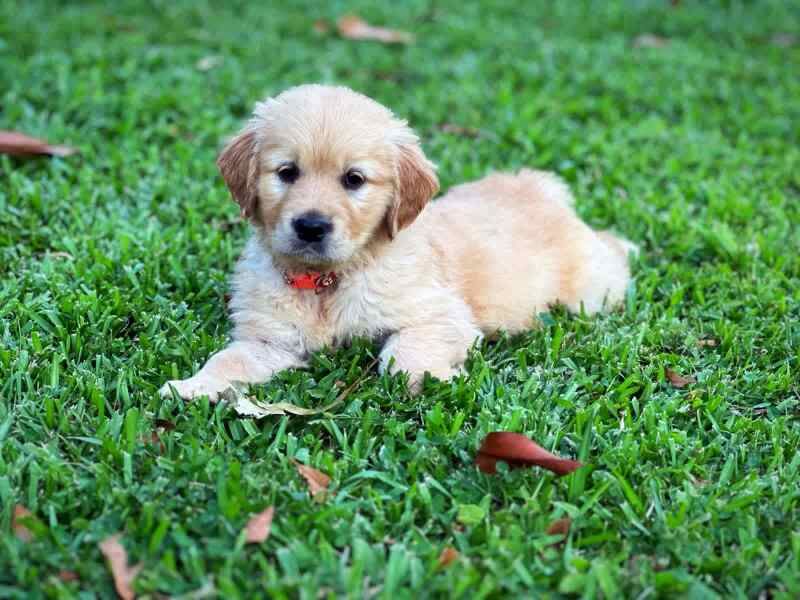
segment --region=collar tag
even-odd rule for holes
[[[322,273],[310,271],[302,274],[291,274],[288,272],[284,272],[284,281],[291,287],[302,290],[314,290],[317,295],[325,290],[334,286],[339,282],[335,272]]]

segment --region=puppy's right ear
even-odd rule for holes
[[[242,216],[248,218],[253,218],[255,211],[257,199],[257,167],[255,130],[245,130],[232,139],[223,150],[217,160],[217,165],[227,185],[234,200],[239,204]]]

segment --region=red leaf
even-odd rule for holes
[[[460,555],[458,551],[451,547],[449,545],[443,549],[438,558],[437,562],[438,566],[442,567],[446,567],[459,558]]]
[[[312,496],[316,501],[320,501],[324,500],[326,492],[331,480],[329,476],[311,467],[295,461],[293,461],[299,474],[305,478],[310,492]]]
[[[683,388],[692,383],[696,383],[696,379],[690,376],[683,376],[676,372],[668,368],[665,371],[665,375],[668,380],[674,387],[679,388]]]
[[[77,150],[68,146],[60,145],[51,145],[47,142],[18,132],[8,131],[0,131],[0,153],[16,156],[46,155],[57,156],[67,156],[76,153]]]
[[[271,531],[271,527],[274,515],[274,507],[270,506],[263,511],[255,515],[250,519],[245,527],[246,539],[246,543],[260,543],[265,541],[269,536]]]
[[[105,539],[99,543],[99,547],[106,560],[111,571],[117,593],[122,600],[133,600],[135,596],[132,587],[132,583],[142,568],[142,563],[133,566],[129,566],[127,552],[120,542],[121,534],[117,534]]]
[[[550,524],[546,531],[546,535],[560,535],[565,539],[568,534],[571,526],[571,519],[567,517],[559,519]],[[564,539],[563,539],[551,544],[555,546],[563,543]]]
[[[340,18],[337,23],[338,30],[341,36],[348,39],[357,40],[367,40],[378,41],[384,43],[398,43],[407,44],[413,42],[413,36],[406,32],[373,26],[368,23],[356,15],[349,15]]]
[[[487,473],[495,473],[497,461],[504,461],[512,468],[517,468],[525,466],[538,466],[549,470],[559,475],[567,475],[583,465],[580,462],[555,456],[532,441],[524,435],[508,432],[491,432],[484,440],[478,452],[476,463],[480,470]]]
[[[32,513],[25,507],[19,504],[15,505],[12,517],[12,528],[15,536],[20,540],[27,543],[33,540],[33,534],[21,521],[33,516]]]

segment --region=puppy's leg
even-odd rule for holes
[[[292,352],[272,346],[267,343],[250,341],[237,341],[211,357],[199,372],[189,379],[168,381],[159,391],[162,397],[170,396],[172,387],[180,397],[188,400],[207,395],[212,402],[216,402],[222,394],[237,384],[262,383],[267,381],[278,371],[288,368],[305,366],[305,361]]]
[[[444,324],[435,324],[421,325],[402,329],[388,338],[380,354],[379,370],[382,374],[387,370],[391,373],[408,372],[410,389],[415,392],[419,391],[425,371],[441,380],[445,381],[458,374],[467,356],[467,352],[474,342],[482,337],[480,330],[469,322],[459,323],[448,322]]]

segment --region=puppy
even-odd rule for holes
[[[173,389],[185,400],[207,395],[213,402],[234,385],[264,383],[280,370],[306,366],[309,354],[325,346],[340,344],[355,336],[386,339],[378,361],[381,372],[407,372],[412,388],[417,390],[426,371],[443,381],[458,373],[474,341],[502,330],[513,334],[535,326],[536,315],[555,302],[592,314],[621,300],[629,280],[628,255],[634,245],[607,232],[595,232],[577,217],[568,187],[553,174],[525,169],[516,174],[493,174],[481,180],[455,187],[440,200],[427,205],[439,188],[434,166],[425,156],[413,131],[384,106],[347,88],[303,84],[257,105],[252,119],[224,150],[216,161],[230,192],[254,230],[235,271],[230,309],[233,322],[232,344],[210,358],[201,370],[189,379],[170,381],[160,391],[166,396]]]

